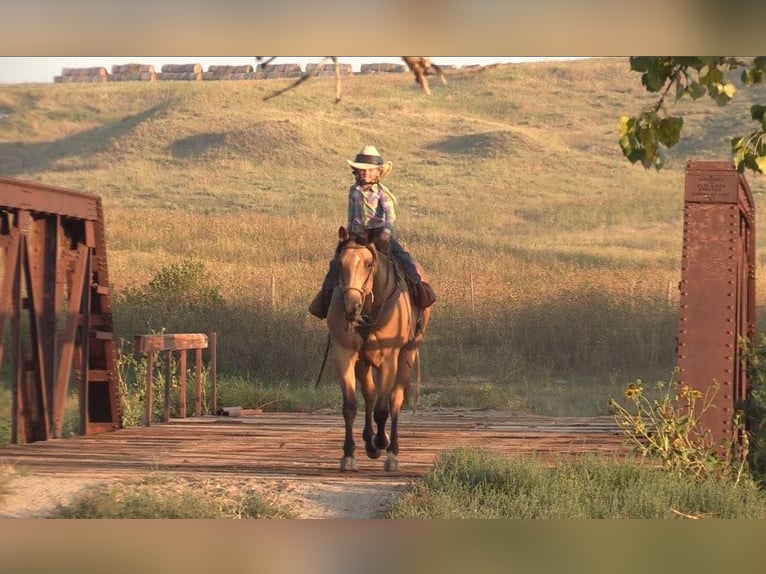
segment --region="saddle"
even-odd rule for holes
[[[424,319],[424,312],[426,308],[433,304],[436,298],[432,288],[426,283],[422,281],[418,282],[407,274],[404,270],[402,263],[390,254],[385,248],[381,249],[377,250],[392,261],[394,269],[397,285],[401,286],[403,281],[405,282],[415,316],[415,328],[414,333],[416,337],[422,331]],[[377,241],[375,246],[378,247]]]

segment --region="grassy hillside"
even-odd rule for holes
[[[156,331],[218,331],[220,371],[260,381],[314,381],[324,351],[325,325],[305,312],[335,247],[338,225],[345,224],[346,192],[352,178],[346,163],[364,144],[374,144],[395,167],[386,181],[397,196],[399,237],[426,268],[439,295],[429,339],[423,349],[424,398],[440,405],[461,394],[487,393],[496,406],[565,414],[599,412],[607,406],[605,397],[636,377],[667,377],[674,365],[685,162],[690,159],[729,160],[729,137],[752,130],[748,109],[753,98],[766,101],[766,92],[745,90],[727,108],[703,101],[681,105],[687,137],[659,174],[627,163],[617,146],[619,118],[654,102],[624,59],[597,59],[560,63],[509,64],[477,72],[451,74],[447,85],[433,84],[431,97],[423,94],[408,74],[344,77],[342,101],[334,103],[334,78],[318,78],[267,102],[263,98],[291,80],[25,85],[0,87],[0,174],[99,194],[105,202],[110,277],[115,291],[115,319],[120,336]],[[201,299],[191,286],[170,294],[177,305],[142,305],[135,293],[165,270],[198,264],[205,270],[193,280],[218,293],[221,299]],[[764,190],[763,178],[747,177],[759,203]]]

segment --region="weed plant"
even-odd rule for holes
[[[624,396],[627,406],[613,399],[609,402],[615,411],[615,419],[630,442],[643,457],[659,462],[670,473],[680,477],[699,478],[727,476],[737,482],[746,472],[746,456],[748,448],[746,437],[742,432],[743,421],[741,413],[737,413],[731,423],[733,431],[731,437],[714,442],[711,430],[703,425],[703,417],[714,405],[714,401],[721,385],[715,382],[703,392],[686,384],[678,385],[671,378],[670,382],[658,382],[654,393],[646,393],[641,379],[632,383],[625,389]]]

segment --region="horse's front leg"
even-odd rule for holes
[[[390,394],[395,382],[396,372],[396,356],[394,355],[385,359],[380,365],[377,374],[377,378],[376,385],[377,393],[374,410],[374,419],[377,426],[377,432],[374,438],[374,443],[377,448],[383,450],[389,446],[389,437],[386,431],[386,427],[390,411]]]
[[[391,472],[399,472],[399,463],[398,456],[399,452],[398,435],[398,426],[399,420],[411,381],[412,371],[414,363],[415,354],[415,350],[404,350],[399,354],[398,366],[396,374],[396,382],[391,392],[390,399],[390,412],[391,422],[390,443],[387,450],[388,454],[384,466],[385,470]]]
[[[340,471],[356,471],[357,467],[354,455],[355,451],[355,442],[353,436],[353,427],[358,407],[355,389],[356,385],[354,364],[357,356],[342,351],[336,353],[335,358],[336,368],[342,393],[343,402],[342,409],[345,426],[345,437],[343,447],[343,457],[340,463]]]
[[[368,456],[373,459],[378,459],[381,453],[380,449],[376,448],[373,442],[373,410],[376,392],[371,367],[365,360],[358,360],[355,371],[357,380],[361,386],[362,394],[365,404],[365,422],[362,436],[365,443],[365,449]]]

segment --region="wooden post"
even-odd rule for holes
[[[172,356],[172,351],[168,350],[166,353],[165,378],[164,397],[164,422],[168,423],[170,419],[171,387],[172,381],[172,372],[171,368]]]
[[[202,392],[202,349],[198,348],[196,351],[196,383],[195,406],[195,416],[201,416]]]
[[[186,418],[187,414],[187,350],[183,348],[180,352],[179,374],[180,380],[180,418]]]
[[[153,364],[154,352],[147,352],[146,379],[146,389],[145,412],[145,426],[151,426],[152,406],[153,376],[153,370],[154,366]]]
[[[210,332],[210,371],[211,393],[211,413],[215,414],[217,410],[217,332]]]

